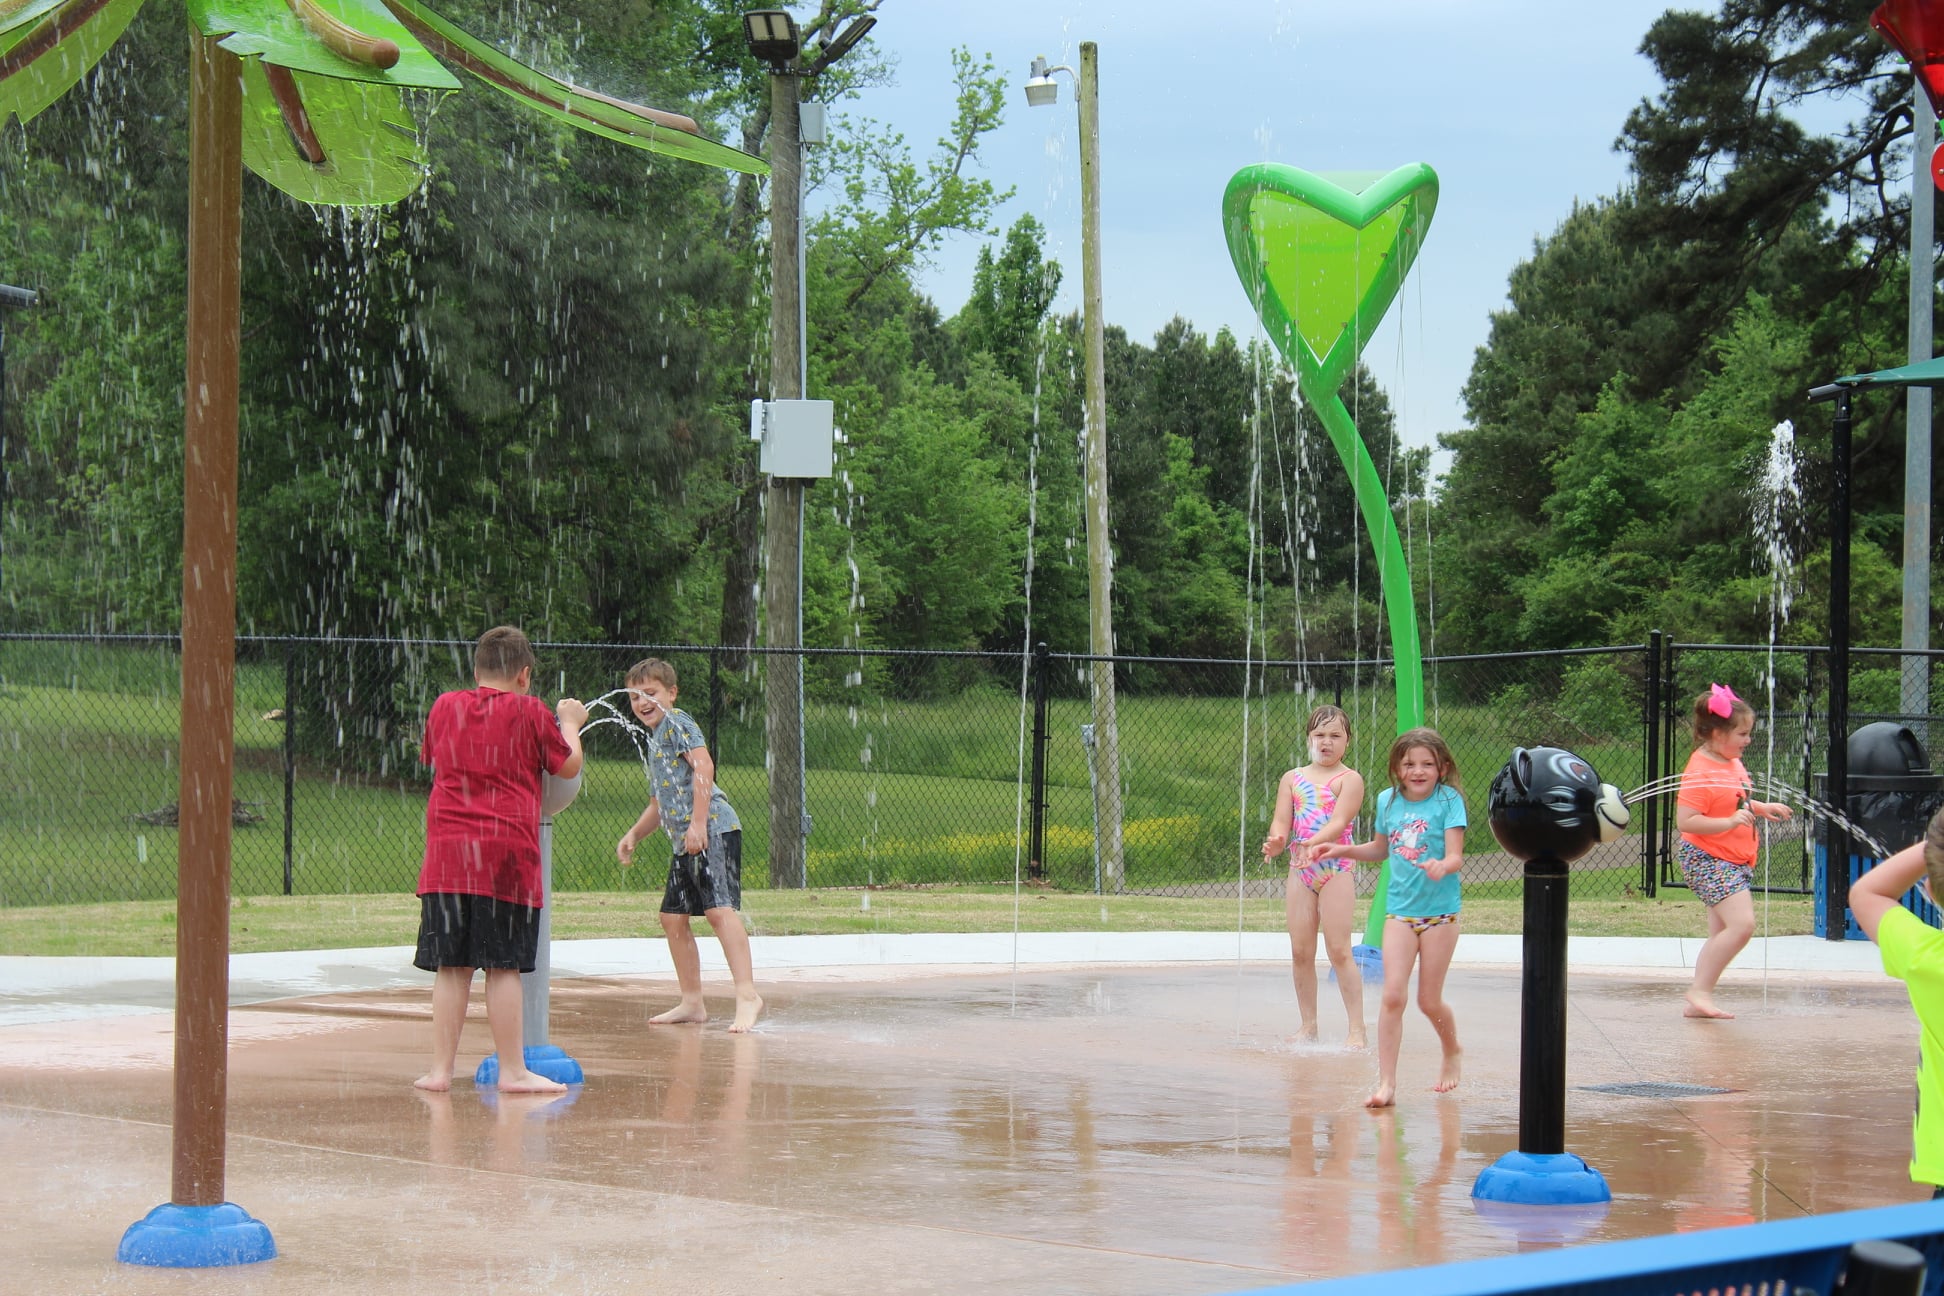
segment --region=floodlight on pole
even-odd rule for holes
[[[752,55],[779,72],[796,57],[800,48],[800,33],[793,16],[785,10],[758,10],[742,13],[746,41]]]
[[[763,601],[767,647],[776,653],[766,670],[764,723],[770,781],[769,874],[773,889],[807,886],[807,840],[812,827],[807,805],[802,639],[803,537],[806,488],[812,478],[828,475],[829,405],[822,402],[823,456],[815,462],[772,453],[784,436],[777,420],[787,411],[802,414],[808,383],[803,207],[803,86],[849,52],[875,26],[876,18],[861,14],[827,42],[807,65],[801,64],[803,34],[786,10],[757,10],[741,15],[751,55],[767,64],[770,76],[771,406],[762,422],[769,426],[762,465],[766,474]]]

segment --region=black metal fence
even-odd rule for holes
[[[1336,703],[1352,717],[1351,763],[1374,789],[1358,831],[1365,831],[1397,721],[1389,663],[1115,658],[1119,849],[1098,830],[1100,802],[1114,789],[1091,744],[1090,674],[1107,660],[1050,652],[997,654],[803,651],[808,886],[1033,884],[1066,891],[1277,894],[1287,869],[1259,855],[1280,774],[1305,760],[1304,721],[1315,703]],[[470,642],[241,638],[237,652],[232,890],[239,895],[409,892],[421,861],[426,770],[416,760],[422,719],[438,692],[470,683]],[[180,662],[174,637],[0,636],[0,906],[174,897]],[[1515,745],[1571,747],[1623,789],[1678,770],[1686,749],[1685,707],[1712,679],[1732,683],[1770,724],[1746,757],[1757,775],[1809,790],[1822,766],[1826,651],[1673,644],[1658,636],[1643,646],[1426,660],[1426,718],[1452,745],[1471,812],[1466,886],[1516,888],[1520,866],[1497,850],[1484,820],[1484,789]],[[658,867],[625,878],[613,849],[649,794],[619,688],[628,664],[653,654],[677,666],[683,707],[704,727],[722,786],[744,821],[745,886],[765,886],[769,827],[763,671],[798,655],[694,646],[540,644],[535,692],[592,703],[583,791],[554,824],[556,890],[658,889]],[[1638,831],[1576,865],[1577,895],[1642,895],[1670,885],[1671,797],[1637,808]],[[1853,719],[1900,715],[1902,667],[1894,655],[1853,649]],[[1770,886],[1808,889],[1808,837],[1798,825],[1771,839]]]

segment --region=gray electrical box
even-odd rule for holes
[[[833,462],[833,402],[826,400],[799,400],[759,401],[752,402],[751,438],[760,442],[759,466],[762,472],[776,477],[806,479],[831,477]]]
[[[824,145],[827,141],[827,126],[826,105],[820,102],[806,101],[799,104],[799,138],[801,143],[807,145]]]

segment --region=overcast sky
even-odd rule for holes
[[[1242,165],[1271,160],[1313,171],[1384,171],[1409,162],[1428,162],[1441,178],[1438,211],[1415,269],[1364,357],[1398,406],[1404,439],[1419,445],[1465,423],[1459,393],[1513,268],[1582,201],[1612,194],[1625,178],[1625,160],[1611,148],[1630,109],[1660,86],[1638,45],[1667,0],[1390,0],[1382,5],[1334,0],[976,0],[886,0],[871,38],[896,62],[896,85],[872,88],[841,108],[897,127],[922,158],[952,116],[951,48],[989,54],[1012,83],[1004,125],[981,144],[985,177],[1016,191],[997,218],[1001,228],[1030,211],[1049,229],[1050,251],[1067,272],[1058,311],[1077,310],[1080,278],[1077,126],[1071,79],[1061,75],[1059,105],[1029,110],[1021,90],[1033,55],[1077,67],[1080,41],[1099,43],[1105,317],[1145,342],[1176,313],[1210,335],[1225,325],[1244,339],[1261,334],[1227,256],[1218,213],[1225,183]],[[948,316],[965,302],[979,241],[956,238],[918,280]]]

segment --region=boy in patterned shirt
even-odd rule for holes
[[[633,712],[649,731],[648,751],[653,795],[639,819],[618,841],[617,856],[624,869],[631,864],[636,847],[660,826],[675,844],[660,914],[682,997],[677,1007],[650,1018],[652,1025],[706,1022],[699,953],[690,918],[704,916],[719,940],[735,985],[736,1011],[729,1031],[739,1034],[751,1030],[764,1007],[753,981],[749,940],[740,916],[740,820],[714,780],[714,764],[693,717],[674,707],[679,693],[675,668],[666,661],[648,657],[630,668],[626,677]]]

